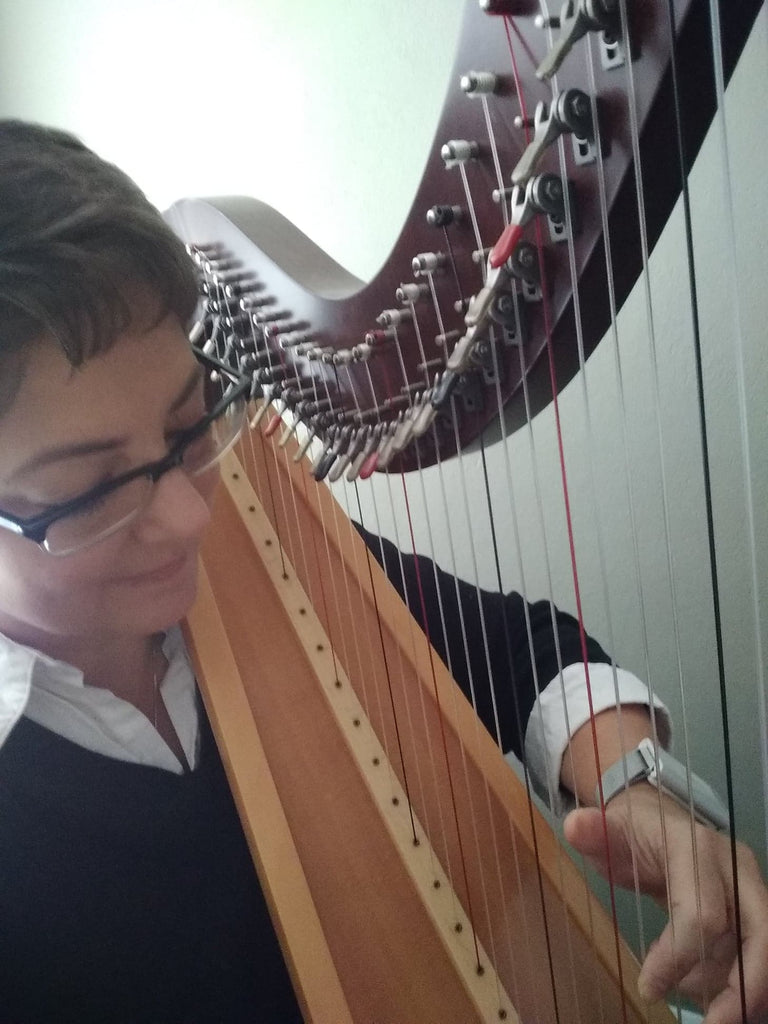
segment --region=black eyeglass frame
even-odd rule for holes
[[[250,377],[245,376],[237,369],[193,347],[193,353],[202,365],[215,372],[226,375],[233,383],[232,387],[216,404],[212,410],[192,426],[180,432],[171,449],[162,459],[144,464],[101,484],[64,503],[53,506],[44,512],[31,517],[21,518],[0,509],[0,528],[5,528],[42,546],[49,528],[57,521],[78,512],[92,502],[101,498],[140,477],[148,477],[154,484],[167,473],[182,465],[183,457],[188,447],[206,432],[214,421],[221,417],[228,407],[240,398],[249,394],[252,385]]]

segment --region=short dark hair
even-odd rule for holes
[[[195,310],[198,294],[196,272],[182,243],[132,180],[115,166],[103,160],[72,135],[59,130],[15,120],[0,120],[0,412],[18,387],[19,372],[30,343],[49,333],[56,339],[73,367],[108,347],[130,326],[137,292],[150,296],[153,318],[148,328],[172,313],[186,326]]]

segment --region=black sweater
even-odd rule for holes
[[[180,775],[123,762],[91,752],[23,718],[0,750],[0,1021],[4,1024],[249,1024],[290,1024],[301,1020],[209,726],[202,711],[201,759],[197,770]]]
[[[522,760],[525,731],[537,693],[558,676],[560,667],[583,662],[581,639],[577,620],[543,600],[527,604],[519,593],[488,592],[444,572],[426,557],[401,556],[396,546],[361,529],[362,536],[415,617],[423,625],[433,646],[449,667],[455,680],[473,703],[481,720],[506,753],[511,750]],[[585,636],[587,660],[592,663],[611,663],[596,640]],[[493,696],[496,702],[496,716],[493,710]]]

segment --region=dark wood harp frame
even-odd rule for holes
[[[644,1009],[636,995],[637,966],[627,948],[616,946],[613,929],[520,785],[435,656],[412,632],[409,615],[350,528],[340,526],[330,493],[305,481],[302,467],[256,443],[225,467],[226,486],[205,556],[200,600],[189,621],[188,638],[212,720],[306,1019],[321,1022],[497,1020],[671,1020],[665,1009]],[[215,243],[256,276],[263,295],[275,296],[279,317],[263,307],[260,337],[280,365],[322,382],[314,389],[356,410],[388,396],[400,369],[393,359],[370,388],[360,366],[339,369],[278,347],[279,341],[311,334],[318,346],[349,350],[360,341],[407,273],[408,256],[435,248],[434,235],[411,218],[381,274],[363,288],[272,211],[258,205],[220,199],[209,205],[178,204],[170,219],[188,242],[205,248]],[[586,354],[604,333],[613,311],[599,282],[605,263],[593,168],[566,161],[574,189],[570,246],[545,245],[543,255],[552,331],[544,322],[541,303],[519,303],[514,323],[495,327],[489,337],[492,359],[478,360],[456,393],[457,434],[463,447],[495,418],[495,390],[503,392],[509,426],[521,422],[521,365],[525,364],[532,411],[551,400],[546,344],[551,332],[559,388],[578,370],[570,258],[575,259],[582,303],[580,319]],[[652,69],[637,86],[649,238],[652,246],[680,189],[653,154],[673,151],[666,15],[660,5],[630,4],[635,63]],[[628,254],[614,283],[619,306],[641,269],[627,240],[638,233],[631,148],[610,71],[597,73],[612,246]],[[685,119],[687,155],[692,160],[711,116],[709,87],[698,63],[709,39],[705,3],[675,3],[683,91],[681,105],[698,113]],[[446,761],[463,772],[420,782],[420,793],[409,792],[420,845],[410,858],[408,832],[398,838],[406,812],[392,714],[370,698],[376,687],[390,685],[392,704],[414,730],[401,755],[406,778],[414,779],[420,751],[447,748]],[[488,16],[469,4],[456,68],[510,66],[499,19],[489,34]],[[391,466],[409,470],[452,452],[454,422],[441,415],[433,432],[405,450]],[[435,157],[413,206],[419,215],[432,202],[463,204],[460,179]],[[512,126],[513,77],[506,70],[496,92],[501,165],[510,167],[524,147]],[[480,287],[467,218],[453,229],[452,260],[459,280]],[[461,123],[464,139],[482,135],[479,101],[463,99],[460,117],[448,103],[437,142],[456,136],[446,126]],[[743,4],[727,26],[725,64],[730,69],[760,4]],[[515,26],[527,48],[543,57],[547,35],[532,27],[533,4],[517,3]],[[459,820],[471,820],[472,856],[461,851],[462,835],[442,825],[453,803]],[[341,614],[333,588],[354,594],[355,620]],[[593,96],[584,63],[562,71]],[[290,493],[296,520],[278,513],[276,493]],[[493,182],[488,152],[467,170]],[[419,351],[411,345],[405,372],[418,380]],[[561,154],[552,146],[541,166],[558,171]],[[529,111],[551,88],[533,83]],[[427,852],[427,836],[435,835],[439,867]],[[440,902],[450,887],[458,893],[458,904]],[[425,891],[440,882],[435,909]],[[426,335],[439,333],[426,308]],[[282,552],[303,552],[291,567]],[[248,235],[257,239],[264,255],[255,256]],[[270,484],[259,500],[252,488]]]

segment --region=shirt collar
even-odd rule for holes
[[[3,744],[26,708],[32,685],[32,679],[37,661],[44,656],[28,647],[19,644],[0,634],[0,747]]]

